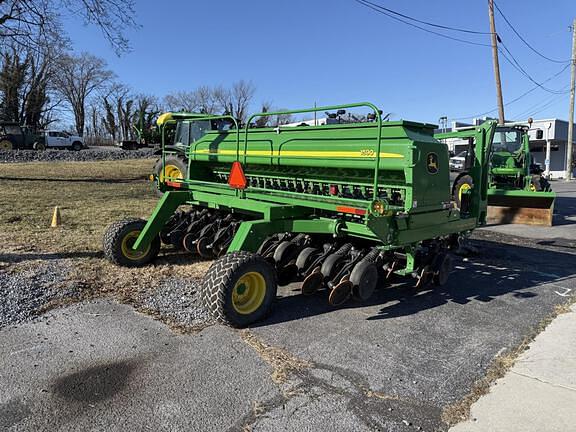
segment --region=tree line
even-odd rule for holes
[[[231,114],[241,122],[245,122],[256,91],[255,85],[251,81],[239,80],[228,86],[199,86],[193,89],[173,92],[163,97],[139,93],[117,79],[104,60],[86,52],[74,53],[69,50],[70,43],[60,21],[61,11],[67,11],[100,28],[104,36],[119,55],[131,49],[124,32],[129,28],[135,28],[133,0],[84,0],[77,2],[70,0],[0,0],[0,121],[12,121],[39,130],[61,125],[64,119],[74,119],[70,129],[82,136],[86,135],[95,140],[121,141],[136,138],[135,126],[147,129],[152,127],[158,114],[165,111],[184,111],[215,114]],[[292,121],[289,115],[259,117],[254,126],[274,126]],[[261,107],[262,112],[272,112],[272,104],[266,101]]]

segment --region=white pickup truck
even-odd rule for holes
[[[49,130],[44,132],[45,144],[46,148],[59,148],[64,149],[64,148],[73,150],[78,151],[86,147],[82,137],[70,134],[62,131]]]

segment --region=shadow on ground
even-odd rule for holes
[[[26,261],[44,260],[74,259],[103,257],[103,253],[100,251],[77,251],[73,252],[41,253],[32,252],[16,253],[0,253],[0,262],[13,263],[18,263]]]
[[[42,178],[20,177],[8,177],[0,176],[0,180],[20,182],[25,181],[29,181],[50,183],[54,182],[73,183],[94,183],[115,184],[130,183],[147,181],[147,179],[143,177],[131,178],[120,179],[90,178],[78,178],[74,179],[66,178]]]
[[[412,315],[424,310],[435,308],[450,302],[464,305],[472,301],[489,302],[501,296],[508,295],[521,299],[531,299],[539,296],[539,288],[544,284],[560,282],[576,275],[576,268],[573,264],[576,260],[576,255],[572,254],[512,245],[505,245],[488,241],[476,240],[473,244],[481,251],[468,259],[458,258],[448,283],[441,288],[431,284],[424,288],[416,289],[413,280],[409,278],[398,279],[380,287],[369,301],[365,302],[350,301],[340,308],[331,307],[327,301],[327,291],[323,290],[305,298],[299,294],[299,288],[294,288],[290,294],[279,298],[276,304],[274,313],[265,321],[255,324],[255,328],[332,312],[344,308],[365,308],[369,306],[383,306],[377,313],[367,317],[366,320],[377,320]]]
[[[0,253],[0,263],[19,263],[27,261],[44,260],[76,259],[91,258],[104,258],[103,251],[73,251],[71,252],[16,252]],[[154,265],[187,265],[207,261],[207,260],[198,256],[192,256],[188,253],[183,251],[167,249],[162,251],[161,255],[154,261]]]
[[[569,225],[576,224],[576,198],[570,197],[561,196],[557,196],[555,202],[554,206],[557,211],[554,215],[553,224],[554,226]]]

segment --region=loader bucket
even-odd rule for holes
[[[488,206],[487,223],[492,224],[518,224],[535,225],[552,226],[553,212],[554,203],[556,195],[554,192],[541,192],[521,190],[488,190]]]

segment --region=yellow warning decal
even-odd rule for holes
[[[282,150],[274,153],[269,150],[248,150],[245,155],[250,156],[273,157],[297,157],[320,158],[375,158],[375,152],[368,153],[364,150],[358,151],[322,151],[316,152],[312,151],[286,150]],[[200,149],[190,153],[192,154],[205,155],[205,154],[216,155],[237,155],[237,150],[224,150]],[[380,152],[380,158],[404,158],[404,155],[395,153]],[[238,153],[243,157],[244,153],[242,150]]]

